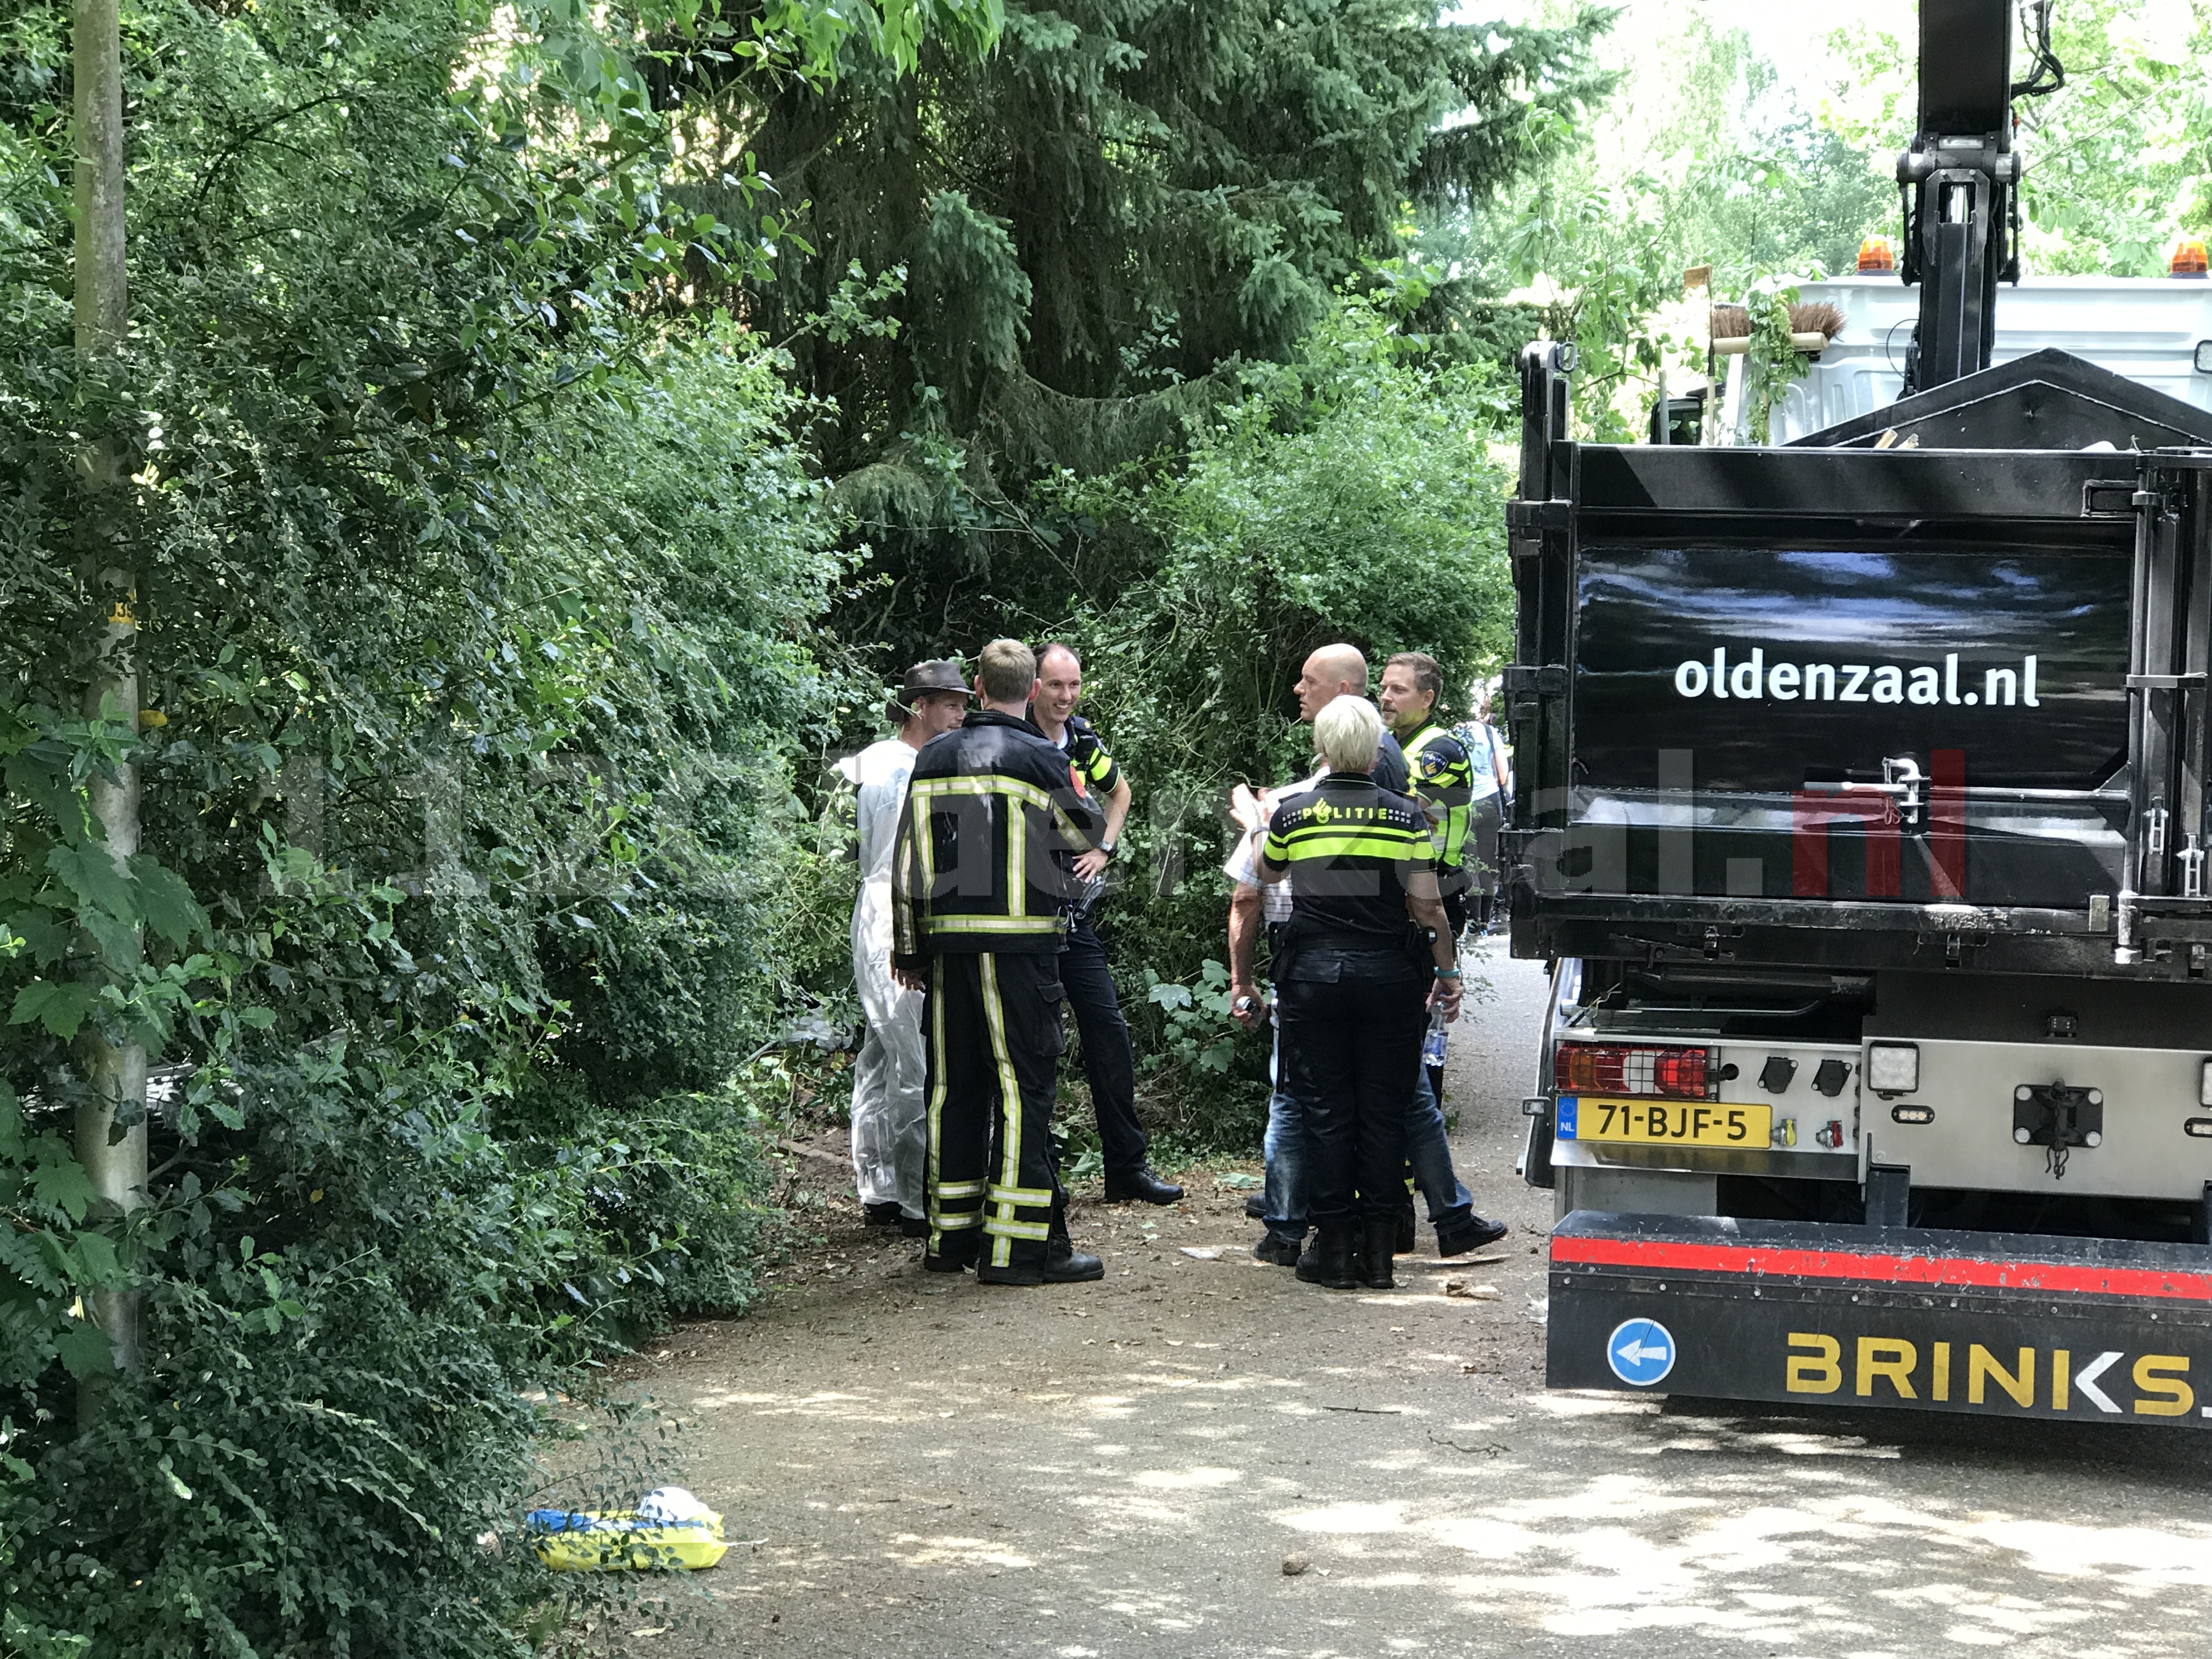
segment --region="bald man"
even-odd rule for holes
[[[1338,696],[1366,696],[1369,669],[1364,654],[1351,644],[1337,643],[1320,647],[1308,656],[1294,689],[1299,705],[1301,720],[1310,725],[1319,712]],[[1402,749],[1386,726],[1379,744],[1373,781],[1384,789],[1401,794],[1407,793],[1410,773]]]

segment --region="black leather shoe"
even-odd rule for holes
[[[1352,1223],[1336,1223],[1322,1227],[1297,1263],[1297,1277],[1302,1281],[1334,1289],[1357,1289],[1360,1284],[1353,1265],[1355,1236]]]
[[[1259,1261],[1266,1263],[1295,1267],[1299,1264],[1303,1249],[1302,1240],[1270,1230],[1253,1249],[1252,1255]]]
[[[1184,1188],[1161,1178],[1149,1165],[1141,1165],[1133,1170],[1107,1176],[1105,1185],[1105,1202],[1115,1203],[1136,1200],[1160,1206],[1175,1203],[1184,1196]]]
[[[1386,1290],[1395,1288],[1392,1271],[1392,1248],[1397,1238],[1398,1221],[1395,1216],[1368,1217],[1362,1228],[1358,1283],[1370,1289]]]
[[[1266,1213],[1266,1201],[1264,1192],[1249,1194],[1244,1202],[1244,1212],[1248,1218],[1264,1220]]]
[[[1463,1217],[1448,1217],[1437,1225],[1438,1255],[1445,1258],[1463,1255],[1503,1238],[1510,1230],[1506,1224],[1487,1220],[1472,1212]]]
[[[902,1218],[902,1207],[896,1200],[863,1205],[864,1225],[870,1227],[890,1227],[897,1224]]]
[[[931,1230],[927,1219],[907,1217],[902,1213],[897,1218],[897,1227],[902,1237],[908,1238],[927,1238]]]

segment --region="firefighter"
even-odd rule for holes
[[[851,920],[851,941],[855,982],[866,1018],[866,1036],[854,1066],[850,1118],[852,1158],[865,1218],[869,1225],[897,1226],[910,1237],[926,1234],[924,1084],[927,1060],[921,1025],[922,998],[897,986],[891,971],[891,868],[894,842],[915,755],[930,738],[960,725],[971,695],[957,663],[940,659],[915,664],[884,712],[898,732],[839,763],[839,771],[854,788],[860,887]]]
[[[1133,791],[1094,726],[1073,711],[1082,692],[1082,666],[1073,647],[1055,641],[1036,647],[1038,677],[1030,716],[1042,732],[1060,749],[1106,814],[1106,838],[1072,861],[1078,890],[1072,902],[1067,947],[1061,959],[1062,981],[1081,1036],[1085,1063],[1101,1139],[1106,1201],[1170,1204],[1183,1197],[1182,1188],[1162,1179],[1146,1163],[1147,1139],[1136,1114],[1134,1059],[1104,946],[1090,920],[1129,811]]]
[[[1422,1034],[1431,1008],[1454,1020],[1460,1006],[1460,969],[1437,886],[1427,821],[1419,804],[1373,781],[1382,720],[1365,699],[1343,695],[1328,703],[1315,720],[1316,745],[1330,775],[1275,805],[1256,872],[1263,881],[1291,880],[1294,902],[1275,972],[1284,1054],[1304,1126],[1309,1214],[1317,1235],[1297,1266],[1299,1279],[1335,1288],[1390,1288],[1406,1147],[1406,1109],[1419,1079]]]
[[[950,1273],[973,1266],[982,1282],[1029,1285],[1103,1278],[1100,1259],[1075,1251],[1068,1237],[1049,1126],[1063,1047],[1060,964],[1070,885],[1058,854],[1092,850],[1105,836],[1105,815],[1073,775],[1067,759],[1024,715],[1036,677],[1034,654],[1018,641],[998,640],[983,648],[976,684],[981,707],[917,757],[893,860],[894,973],[902,985],[926,992],[927,1270]]]

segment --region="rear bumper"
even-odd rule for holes
[[[1576,1211],[1552,1234],[1547,1369],[1550,1387],[2212,1428],[2212,1248],[2164,1243]]]

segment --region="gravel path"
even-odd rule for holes
[[[704,1656],[1143,1656],[1723,1655],[1917,1658],[1978,1650],[2102,1659],[2203,1655],[2212,1602],[2212,1438],[2158,1431],[1838,1412],[1777,1417],[1687,1401],[1548,1394],[1541,1386],[1542,1236],[1551,1201],[1512,1175],[1543,979],[1534,966],[1491,957],[1497,996],[1463,1027],[1450,1078],[1462,1179],[1516,1231],[1475,1266],[1401,1257],[1395,1293],[1326,1292],[1250,1260],[1243,1191],[1195,1175],[1192,1197],[1168,1211],[1078,1205],[1074,1236],[1109,1261],[1104,1284],[1020,1291],[928,1276],[837,1209],[826,1246],[752,1319],[687,1328],[640,1377],[679,1423],[683,1476],[744,1540],[715,1571],[685,1582],[672,1617],[615,1642],[638,1655]],[[1446,1296],[1448,1278],[1497,1288],[1497,1301]]]

